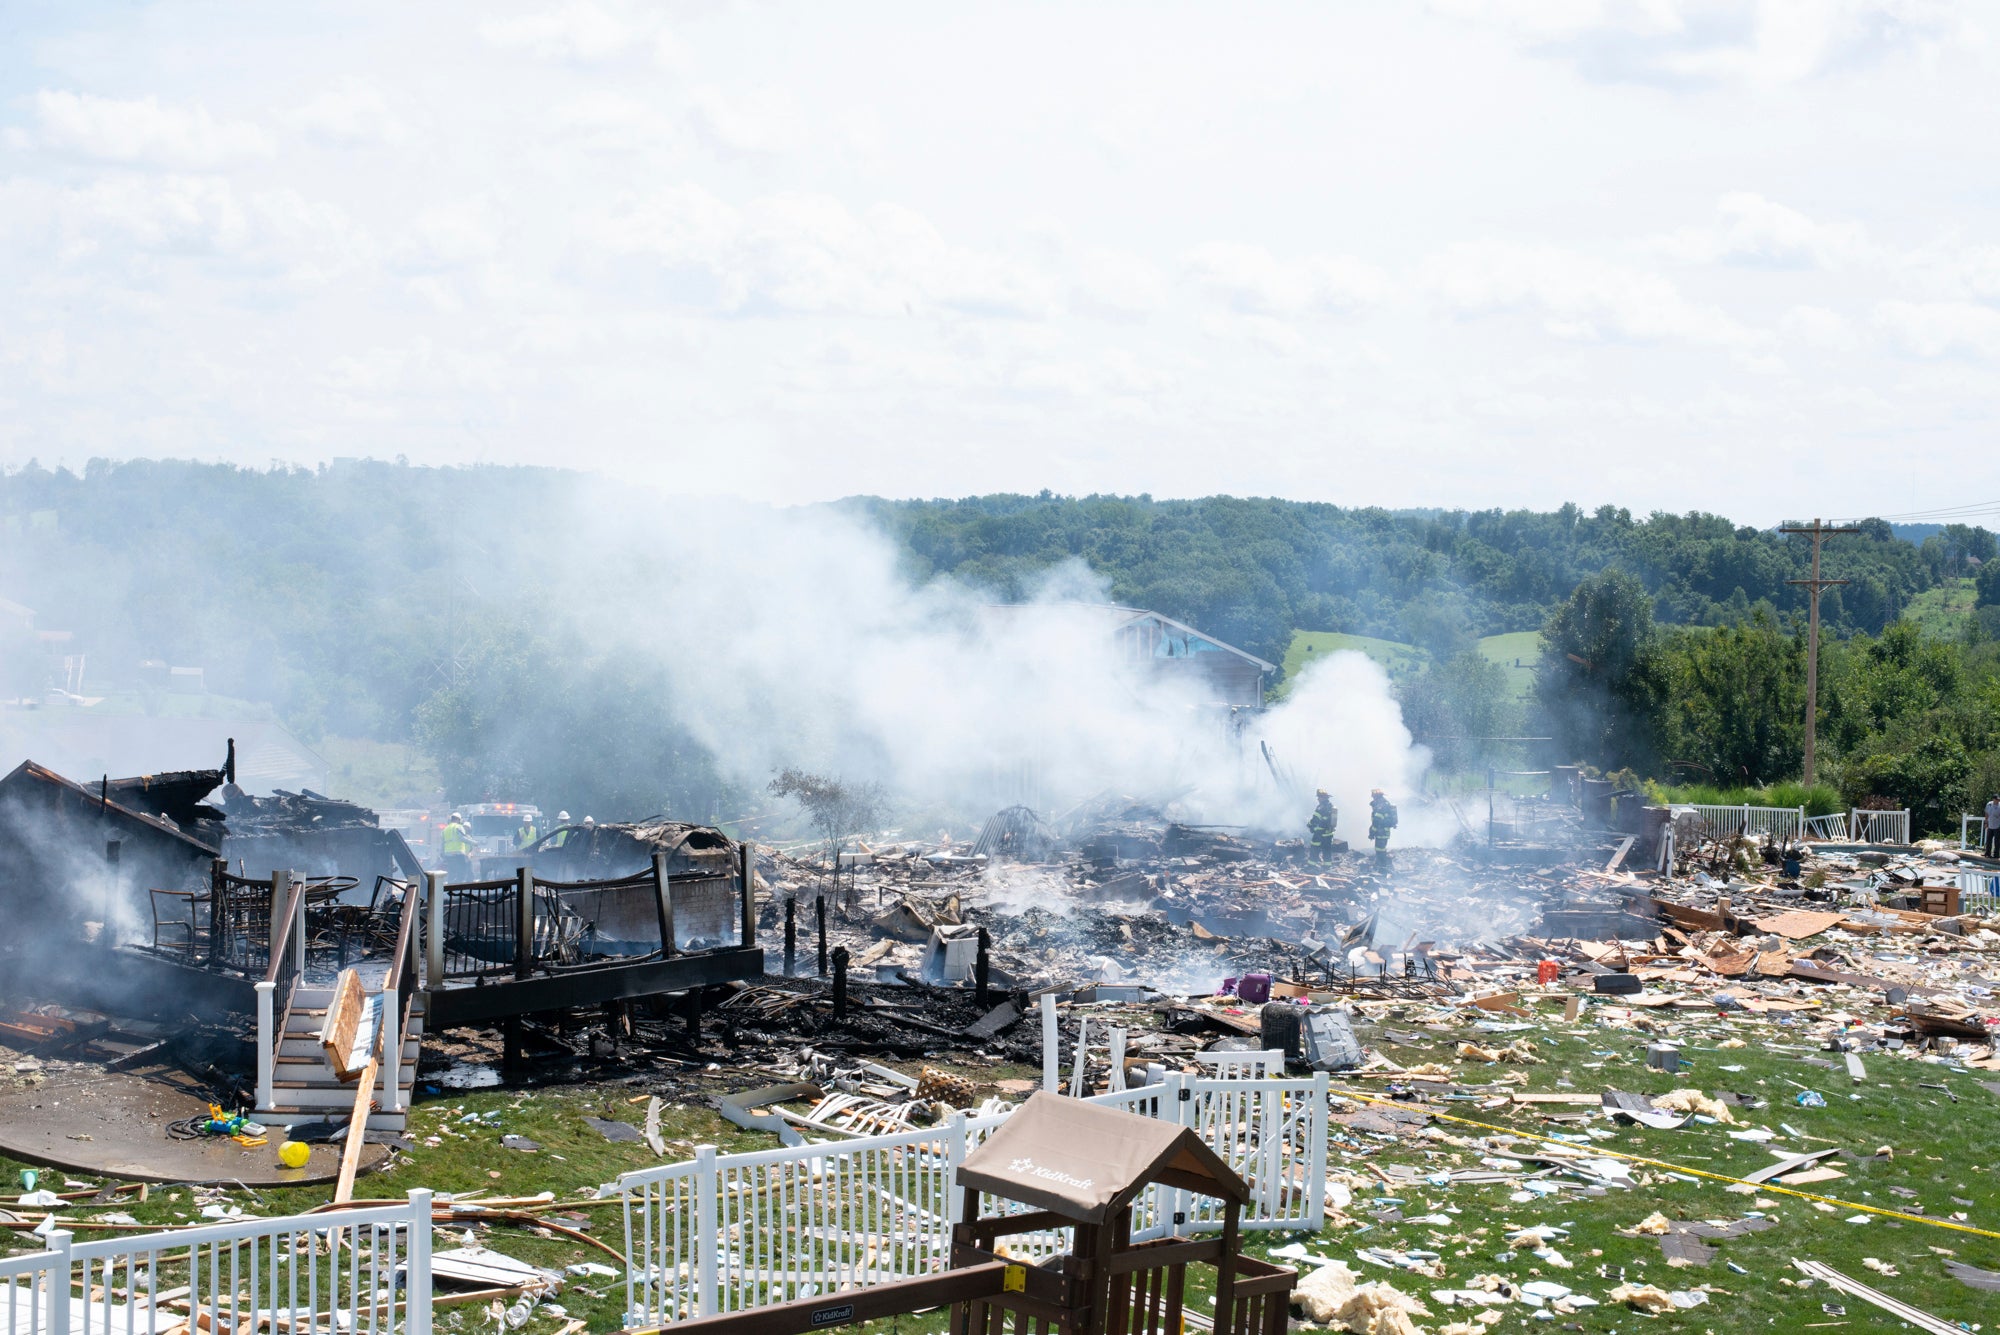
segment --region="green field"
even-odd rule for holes
[[[1281,699],[1299,675],[1319,657],[1342,651],[1357,651],[1365,654],[1383,666],[1392,678],[1402,677],[1420,670],[1428,657],[1422,651],[1408,644],[1365,636],[1327,632],[1295,631],[1284,658],[1285,678],[1274,694]]]
[[[1485,657],[1499,665],[1505,671],[1512,694],[1517,698],[1526,698],[1532,690],[1535,664],[1540,654],[1540,633],[1536,631],[1520,631],[1485,637],[1478,641],[1478,649]]]
[[[1917,624],[1926,634],[1941,637],[1954,637],[1960,635],[1973,615],[1976,593],[1973,578],[1961,578],[1943,583],[1916,596],[1905,608],[1904,617]]]
[[[1383,666],[1394,679],[1419,671],[1429,658],[1424,651],[1406,643],[1365,636],[1340,633],[1295,631],[1284,659],[1285,678],[1274,693],[1274,698],[1283,698],[1292,682],[1317,657],[1344,650],[1362,652]],[[1540,652],[1539,631],[1521,631],[1485,637],[1476,642],[1478,650],[1505,671],[1509,688],[1515,698],[1526,698],[1532,687],[1534,663]]]

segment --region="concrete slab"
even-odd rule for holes
[[[335,1180],[342,1144],[315,1145],[304,1169],[286,1169],[276,1157],[283,1133],[274,1127],[268,1145],[249,1149],[221,1136],[179,1141],[167,1134],[170,1123],[207,1114],[207,1105],[192,1095],[154,1080],[123,1073],[70,1071],[35,1088],[0,1094],[0,1153],[25,1161],[118,1180],[207,1183],[239,1182],[251,1186],[302,1185]],[[363,1146],[361,1172],[379,1166],[388,1155],[387,1146]]]

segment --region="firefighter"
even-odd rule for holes
[[[1308,831],[1310,838],[1310,855],[1313,862],[1328,863],[1332,861],[1334,846],[1334,834],[1337,824],[1337,813],[1331,804],[1330,796],[1326,790],[1322,789],[1317,791],[1317,806],[1308,823]]]
[[[1387,799],[1383,790],[1378,788],[1371,791],[1370,803],[1371,817],[1368,835],[1373,840],[1378,860],[1386,860],[1390,832],[1397,826],[1398,819],[1396,808]]]
[[[440,847],[443,854],[447,877],[469,882],[473,876],[470,857],[471,847],[470,832],[461,813],[454,811],[440,833]]]
[[[524,813],[521,823],[516,832],[516,848],[523,850],[529,848],[537,839],[538,833],[532,816]]]

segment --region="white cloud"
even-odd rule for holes
[[[1166,283],[1158,267],[1142,257],[1129,252],[1098,248],[1084,251],[1073,258],[1071,283],[1074,297],[1079,304],[1097,312],[1115,316],[1141,315],[1156,310],[1166,301]]]
[[[594,90],[558,104],[549,115],[549,129],[562,140],[565,148],[577,147],[606,152],[630,152],[654,147],[673,138],[675,121],[649,98],[614,91]]]
[[[1925,358],[1970,355],[2000,359],[2000,309],[1963,301],[1885,301],[1877,307],[1876,320],[1905,353]]]
[[[797,193],[768,196],[739,210],[700,187],[688,184],[661,190],[584,224],[583,239],[614,254],[655,261],[681,299],[722,311],[752,313],[846,313],[891,317],[939,307],[967,314],[1040,317],[1056,305],[1056,283],[1039,269],[1001,254],[951,243],[921,214],[902,206],[882,203],[857,214],[829,195]]]
[[[395,267],[409,273],[435,273],[464,267],[494,258],[501,248],[490,222],[499,212],[490,201],[475,200],[427,208],[420,212],[402,233],[393,256]]]
[[[341,147],[360,147],[400,142],[407,130],[378,86],[362,81],[350,80],[330,88],[292,111],[289,121],[314,140]]]
[[[1860,340],[1850,320],[1838,312],[1822,306],[1800,305],[1787,312],[1781,323],[1782,332],[1813,347],[1835,351],[1855,351],[1860,345]]]
[[[325,284],[334,274],[365,262],[371,251],[366,235],[338,208],[286,189],[244,191],[217,176],[120,172],[74,188],[14,182],[0,197],[0,211],[11,219],[17,245],[46,244],[52,261],[66,271],[116,277],[159,262],[188,261],[217,276],[305,290]]]
[[[1499,29],[1541,55],[1564,59],[1590,79],[1696,86],[1723,83],[1773,88],[1802,81],[1841,68],[1878,62],[1902,53],[1979,40],[1966,8],[1947,0],[1430,0],[1434,10]]]
[[[793,111],[783,98],[767,90],[735,99],[714,88],[702,88],[692,95],[688,115],[689,124],[704,144],[717,153],[748,156],[775,155],[795,145],[799,133]]]
[[[1372,264],[1347,256],[1313,256],[1298,260],[1281,260],[1257,245],[1216,241],[1199,247],[1184,256],[1184,267],[1197,284],[1241,312],[1261,314],[1298,314],[1311,311],[1346,310],[1379,302],[1387,297],[1392,286],[1387,274]]]
[[[516,50],[542,60],[591,64],[618,58],[649,42],[659,43],[662,35],[656,24],[583,0],[488,20],[478,25],[481,36],[498,48]]]
[[[1969,248],[1956,257],[1955,266],[1966,291],[1977,298],[1990,301],[2000,301],[2000,246],[1988,245]]]
[[[1659,239],[1655,246],[1663,253],[1691,263],[1725,263],[1764,267],[1829,269],[1869,256],[1871,248],[1864,229],[1853,223],[1825,223],[1754,193],[1736,192],[1722,196],[1717,205],[1717,220],[1710,226],[1681,230]]]
[[[1471,316],[1506,310],[1538,313],[1550,334],[1573,339],[1673,340],[1748,349],[1765,340],[1719,308],[1689,301],[1663,276],[1561,248],[1481,241],[1451,246],[1424,264],[1424,285],[1451,310]]]
[[[180,107],[162,104],[156,97],[122,100],[60,90],[37,91],[33,102],[36,120],[35,142],[45,148],[86,158],[124,164],[206,169],[269,155],[275,150],[272,139],[263,129],[249,122],[217,120],[203,106]]]

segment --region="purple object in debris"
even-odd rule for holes
[[[1270,1000],[1271,976],[1267,973],[1250,973],[1241,977],[1237,982],[1237,995],[1240,1000],[1253,1005],[1260,1005]]]
[[[1235,994],[1238,979],[1232,976],[1223,978],[1217,990],[1217,995],[1228,996]]]

